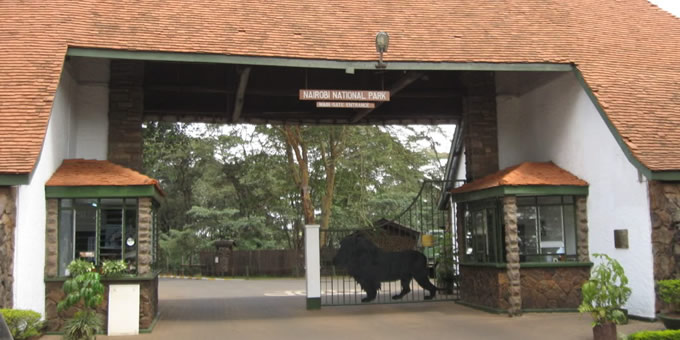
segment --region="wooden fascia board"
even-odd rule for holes
[[[463,193],[452,193],[452,199],[456,202],[465,202],[481,200],[491,198],[507,196],[540,196],[561,195],[588,196],[588,186],[561,186],[539,185],[527,185],[525,186],[501,186],[484,189],[476,191],[472,191]]]
[[[151,197],[160,204],[165,200],[154,185],[139,185],[137,186],[45,186],[45,192],[46,198],[123,198],[146,197]]]

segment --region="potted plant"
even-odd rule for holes
[[[667,329],[677,330],[680,329],[680,279],[675,279],[673,280],[664,280],[658,281],[658,289],[659,297],[670,306],[670,313],[661,313],[658,315]]]
[[[616,325],[622,323],[625,319],[625,315],[621,309],[631,295],[631,289],[627,286],[628,280],[620,263],[605,254],[593,254],[595,258],[600,259],[599,263],[592,268],[591,273],[591,278],[581,287],[582,295],[582,302],[578,309],[582,313],[591,313],[593,320],[593,334],[595,340],[617,340]]]
[[[450,232],[443,235],[443,240],[442,245],[439,251],[438,262],[436,269],[437,279],[439,287],[447,294],[453,294],[454,283],[455,279],[454,266],[452,252],[452,241]]]
[[[57,308],[59,312],[74,306],[78,309],[72,318],[67,320],[64,329],[64,339],[71,340],[91,340],[96,338],[96,334],[101,332],[103,323],[101,317],[97,314],[96,309],[103,301],[104,286],[100,282],[100,274],[96,272],[93,264],[89,262],[81,260],[74,260],[69,264],[68,268],[71,278],[64,282],[63,287],[66,296],[63,300],[59,302]]]

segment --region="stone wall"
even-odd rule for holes
[[[14,243],[16,220],[16,191],[11,187],[0,187],[0,308],[12,308],[13,304],[13,289],[14,279],[13,275],[14,267]]]
[[[654,266],[654,281],[660,280],[680,278],[680,183],[674,182],[649,181],[649,189],[652,229],[651,235]],[[657,299],[656,306],[657,311],[664,309],[663,302]]]
[[[47,213],[46,230],[46,239],[45,254],[46,258],[44,272],[45,270],[45,277],[53,278],[58,276],[58,227],[59,199],[47,199],[47,208],[46,215]]]
[[[521,315],[522,299],[522,287],[520,283],[521,279],[520,274],[520,254],[518,242],[517,211],[516,196],[507,196],[503,198],[503,216],[505,228],[505,243],[507,267],[506,273],[508,281],[508,299],[509,307],[508,312],[510,316]]]
[[[511,307],[508,302],[510,285],[507,276],[505,268],[498,268],[482,266],[466,265],[461,265],[460,270],[461,280],[460,284],[461,290],[461,301],[476,305],[489,307],[498,309],[507,310]]]
[[[142,171],[142,136],[143,98],[144,61],[131,60],[111,60],[110,71],[109,115],[108,160],[138,171]]]
[[[577,197],[575,203],[576,215],[577,241],[577,258],[579,262],[590,262],[589,254],[588,237],[588,226],[587,203],[587,197],[583,196],[581,197]]]
[[[522,309],[577,308],[581,301],[581,286],[588,280],[590,273],[590,266],[582,267],[564,267],[542,268],[521,268]]]
[[[496,104],[495,76],[493,72],[462,72],[461,79],[467,90],[464,100],[463,113],[465,154],[467,182],[471,181],[493,173],[499,170],[498,145],[498,134]]]
[[[152,258],[152,199],[147,197],[143,198],[139,198],[138,221],[138,247],[138,275],[145,275],[151,272]]]
[[[158,277],[156,276],[152,279],[135,280],[122,282],[102,280],[105,287],[104,298],[102,304],[96,309],[104,321],[104,329],[106,329],[107,324],[109,284],[136,284],[140,284],[140,314],[139,329],[146,329],[151,326],[158,311]],[[71,317],[77,311],[74,307],[57,314],[57,305],[65,296],[62,289],[63,281],[58,281],[46,282],[46,313],[45,318],[47,322],[46,330],[52,332],[58,332],[63,330],[62,328],[66,320]]]

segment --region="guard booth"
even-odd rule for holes
[[[46,236],[45,293],[47,332],[61,332],[65,321],[75,313],[74,308],[58,313],[57,305],[64,297],[62,286],[69,275],[67,267],[70,262],[76,259],[92,262],[99,271],[104,260],[123,260],[127,267],[125,272],[115,277],[101,277],[105,287],[104,302],[97,310],[105,321],[105,328],[112,334],[111,301],[128,301],[122,305],[114,307],[138,306],[137,310],[113,313],[113,317],[125,317],[115,322],[117,327],[122,324],[123,334],[133,334],[150,329],[158,316],[158,272],[155,268],[158,245],[158,233],[156,227],[156,210],[163,200],[163,193],[157,181],[138,172],[106,161],[75,159],[66,159],[44,186],[47,200],[47,231]],[[114,291],[123,294],[109,300]]]

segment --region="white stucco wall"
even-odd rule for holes
[[[638,171],[627,159],[592,102],[573,74],[566,73],[556,79],[521,96],[505,96],[497,98],[498,114],[499,165],[503,168],[525,161],[550,161],[581,178],[589,182],[588,212],[589,222],[589,245],[591,253],[606,253],[621,262],[630,280],[632,295],[627,305],[631,314],[644,317],[654,317],[654,296],[653,263],[651,244],[651,222],[646,179],[638,176]],[[614,244],[614,229],[628,229],[630,249],[615,249]]]
[[[108,95],[102,95],[101,84],[94,84],[86,82],[80,85],[74,76],[83,71],[78,66],[66,64],[56,93],[44,142],[38,162],[32,174],[30,184],[19,186],[17,192],[17,216],[15,234],[15,251],[13,299],[15,308],[36,310],[44,315],[44,276],[46,210],[44,185],[65,158],[90,158],[105,159],[106,155],[107,122],[106,115],[102,116],[101,109],[106,108],[104,113],[108,112]],[[80,117],[86,117],[85,123],[79,124]],[[92,136],[98,133],[102,136]]]

